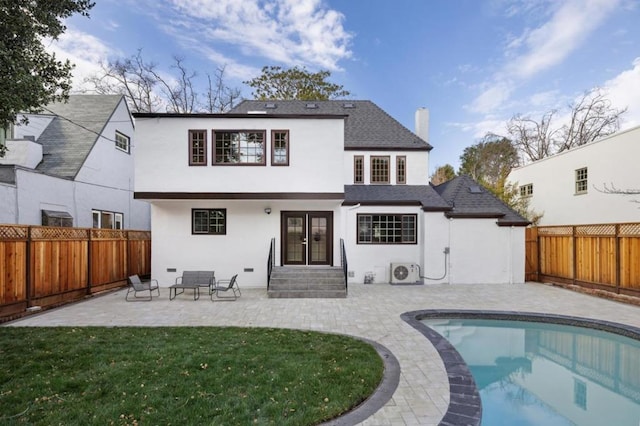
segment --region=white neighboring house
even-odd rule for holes
[[[244,101],[228,114],[135,113],[137,146],[135,198],[151,202],[152,228],[152,276],[167,287],[185,270],[216,270],[216,277],[227,278],[237,273],[242,286],[267,287],[267,264],[272,238],[275,242],[275,265],[302,268],[341,267],[341,239],[346,249],[349,283],[377,282],[408,283],[522,283],[524,279],[524,227],[529,223],[465,176],[435,187],[428,184],[428,155],[432,147],[427,141],[427,110],[419,110],[415,118],[423,137],[414,134],[370,101]]]
[[[568,225],[635,222],[640,222],[639,205],[631,201],[640,199],[640,196],[608,194],[602,191],[613,186],[621,190],[640,189],[640,174],[638,164],[640,156],[640,127],[635,127],[515,169],[510,174],[508,180],[519,185],[521,196],[530,197],[530,207],[538,213],[544,213],[539,225]]]
[[[12,138],[7,139],[7,153],[0,161],[0,223],[15,224],[64,226],[146,230],[150,229],[150,211],[148,203],[133,199],[134,154],[135,150],[133,121],[124,98],[119,95],[71,95],[67,103],[48,104],[41,114],[27,114],[28,124],[14,126]]]

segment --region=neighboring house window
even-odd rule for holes
[[[406,156],[397,156],[396,159],[396,183],[399,184],[406,184]]]
[[[271,134],[272,140],[272,157],[271,164],[275,166],[289,166],[289,130],[273,130]]]
[[[63,211],[41,210],[41,214],[42,224],[44,226],[69,227],[73,227],[73,217],[68,213]]]
[[[123,214],[121,213],[107,211],[97,210],[92,210],[93,224],[93,228],[112,229],[123,229]]]
[[[581,408],[585,410],[587,409],[587,383],[574,377],[574,404]]]
[[[587,167],[575,170],[576,181],[575,179],[575,190],[576,194],[587,193],[588,185],[588,179],[587,181],[588,176]]]
[[[354,156],[354,183],[356,184],[360,184],[364,183],[364,156]]]
[[[203,234],[222,235],[226,235],[226,209],[192,209],[192,234]]]
[[[214,131],[214,139],[215,143],[213,163],[217,165],[265,165],[265,131]]]
[[[127,136],[121,133],[116,131],[115,136],[115,144],[116,148],[127,153],[131,152],[130,151],[130,138]]]
[[[357,214],[358,236],[357,244],[415,244],[417,241],[417,215],[413,214]]]
[[[520,196],[523,197],[529,197],[533,195],[533,184],[531,183],[529,184],[528,184],[520,186]]]
[[[207,145],[206,130],[189,130],[189,165],[194,166],[207,165]]]
[[[370,180],[372,184],[377,183],[390,183],[389,176],[389,170],[390,156],[371,156],[371,178]]]

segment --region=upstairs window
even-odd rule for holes
[[[265,165],[265,131],[213,131],[215,148],[213,162],[216,165]]]
[[[357,244],[415,244],[417,241],[417,215],[413,214],[357,214],[358,237]]]
[[[523,185],[519,187],[521,197],[529,197],[533,195],[533,184],[531,183],[529,184]]]
[[[189,130],[189,165],[194,166],[207,165],[207,134],[206,130]]]
[[[370,181],[372,184],[381,183],[390,183],[390,171],[389,173],[390,157],[388,156],[371,156],[371,176]]]
[[[226,235],[226,209],[192,209],[192,234]]]
[[[289,130],[273,130],[271,134],[272,140],[272,157],[271,164],[274,166],[289,166]]]
[[[114,212],[97,210],[92,210],[93,228],[112,229],[123,229],[123,214]]]
[[[117,131],[116,130],[115,137],[115,145],[116,149],[118,149],[124,152],[129,153],[130,151],[130,138],[127,136]]]
[[[406,156],[397,156],[396,159],[396,183],[399,184],[406,184]]]
[[[588,185],[588,174],[586,166],[585,168],[577,169],[575,172],[575,194],[582,194],[587,193]]]
[[[360,184],[364,183],[364,156],[354,156],[354,183],[356,184]]]

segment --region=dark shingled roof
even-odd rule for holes
[[[450,210],[450,207],[445,201],[434,189],[432,186],[426,185],[345,185],[345,205],[365,204],[374,205],[420,205],[425,211],[445,211]]]
[[[64,178],[72,179],[76,176],[105,126],[123,97],[119,95],[73,95],[69,97],[68,103],[54,103],[46,106],[42,114],[56,116],[43,132],[37,141],[43,145],[43,159],[36,169],[46,174]]]
[[[528,226],[529,221],[510,208],[490,192],[483,188],[469,176],[463,175],[455,178],[449,181],[434,187],[435,190],[453,209],[445,214],[449,217],[494,217],[498,219],[498,225]]]
[[[245,100],[230,111],[230,113],[247,113],[251,111],[263,111],[268,114],[299,115],[317,115],[321,114],[334,115],[348,115],[345,121],[345,149],[357,149],[370,150],[381,149],[410,150],[431,150],[432,146],[409,130],[371,101],[356,100],[302,101],[295,100],[285,101],[269,101]],[[309,108],[310,103],[316,107]]]

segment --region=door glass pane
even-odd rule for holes
[[[305,247],[303,243],[305,236],[304,224],[303,218],[299,217],[289,217],[287,220],[287,261],[292,262],[304,262],[303,251]]]
[[[327,262],[327,218],[313,217],[311,219],[311,227],[310,231],[311,237],[310,262]]]

